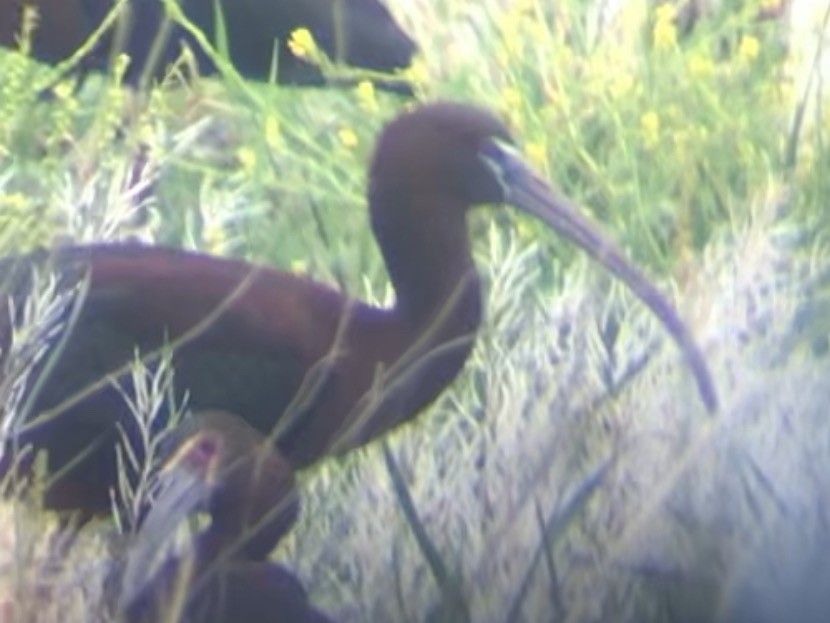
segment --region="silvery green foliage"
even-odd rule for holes
[[[18,426],[23,426],[32,386],[32,375],[39,366],[47,365],[50,350],[59,340],[66,323],[67,314],[77,299],[80,283],[63,284],[51,270],[47,261],[19,270],[7,270],[4,281],[0,283],[0,300],[6,300],[9,307],[1,312],[10,318],[8,351],[0,354],[0,428],[3,444]],[[18,292],[21,282],[29,286]],[[11,293],[13,298],[4,298]]]
[[[85,534],[76,539],[64,531],[59,531],[54,517],[37,511],[38,498],[36,493],[30,505],[10,504],[3,506],[4,545],[0,563],[7,571],[3,578],[3,590],[13,590],[11,598],[4,592],[0,598],[0,606],[5,617],[8,604],[13,604],[15,614],[37,612],[36,620],[45,623],[70,620],[96,620],[96,613],[89,613],[89,604],[103,602],[103,581],[109,563],[103,556],[101,540]],[[83,296],[83,282],[58,278],[45,253],[42,262],[27,266],[25,271],[6,271],[0,284],[0,298],[4,298],[13,287],[25,284],[25,290],[15,289],[14,303],[17,310],[12,316],[7,352],[0,354],[0,410],[3,453],[18,452],[15,462],[27,451],[7,443],[8,436],[29,422],[34,371],[49,365],[51,355],[67,328],[67,318],[71,318],[71,310]],[[67,548],[78,545],[84,556],[67,561]],[[16,486],[10,474],[2,483],[5,490]],[[45,590],[49,592],[48,606],[43,606]],[[35,463],[36,480],[43,475]],[[35,493],[42,484],[36,482]]]
[[[185,127],[174,135],[168,135],[168,129],[159,124],[152,133],[144,133],[147,140],[130,149],[120,149],[107,160],[96,164],[86,163],[87,167],[67,172],[57,190],[50,200],[58,208],[64,240],[57,242],[74,242],[131,241],[152,244],[160,225],[157,207],[156,186],[161,170],[174,159],[191,148],[209,124],[209,119],[204,119]]]
[[[539,295],[541,253],[492,232],[486,252],[489,322],[462,379],[426,414],[394,436],[390,446],[406,478],[421,521],[466,594],[473,621],[717,621],[786,620],[770,613],[789,613],[803,593],[826,599],[829,568],[812,544],[830,543],[827,512],[829,437],[825,434],[826,398],[830,393],[830,360],[808,348],[796,331],[798,314],[820,262],[790,235],[776,199],[755,207],[749,225],[711,246],[702,264],[691,268],[687,282],[675,285],[676,302],[706,351],[721,393],[722,411],[715,419],[706,414],[678,351],[647,312],[586,262],[565,275],[556,294]],[[285,551],[327,606],[348,621],[434,620],[440,592],[394,496],[380,454],[372,447],[355,460],[340,461],[335,469],[323,468],[306,483],[306,518]],[[597,466],[611,459],[611,468],[585,507],[559,533],[546,564],[531,564],[543,541],[540,519],[565,503]],[[509,618],[519,588],[527,581],[520,605]]]
[[[151,242],[156,227],[152,187],[163,160],[148,152],[143,160],[126,155],[85,171],[68,170],[60,182],[43,189],[41,201],[49,218],[20,219],[21,226],[4,222],[0,235],[0,248],[31,248],[35,241],[63,244],[124,240]],[[12,545],[8,550],[14,564],[0,591],[10,590],[19,616],[36,621],[92,621],[106,615],[106,578],[112,573],[112,562],[102,551],[101,540],[85,529],[77,538],[72,531],[57,532],[51,516],[12,509],[12,521],[5,522]],[[22,266],[7,258],[0,269],[0,300],[14,308],[10,342],[0,356],[0,433],[3,444],[17,427],[31,423],[31,407],[34,372],[50,365],[50,359],[60,353],[62,339],[71,333],[74,307],[82,303],[85,282],[82,274],[71,274],[50,262],[50,252],[41,250],[38,261]],[[168,390],[172,372],[164,362],[150,370],[137,363],[133,371],[133,387],[139,387],[139,395],[127,398],[144,447],[122,450],[120,489],[112,493],[119,503],[121,524],[132,525],[150,486],[149,473],[159,442],[151,429],[160,411],[160,403],[169,399]],[[205,123],[197,123],[171,138],[171,154],[183,149],[197,137]],[[37,507],[43,475],[40,462],[36,463],[32,503]],[[52,227],[63,232],[59,239],[43,241],[40,235]],[[10,169],[0,179],[0,187],[12,180],[16,170]],[[127,468],[140,477],[129,483],[125,476]],[[176,421],[181,409],[174,405],[171,421]],[[2,452],[16,452],[12,445],[3,445]],[[16,569],[28,570],[23,578],[12,572]],[[43,607],[44,594],[48,594],[49,607]],[[11,477],[2,485],[14,488]],[[0,614],[3,607],[3,593],[0,597]],[[18,451],[16,461],[24,455]]]
[[[620,462],[596,530],[607,543],[586,598],[585,615],[574,620],[608,620],[620,603],[630,601],[631,613],[616,620],[717,621],[811,620],[808,611],[794,609],[801,603],[792,590],[806,574],[828,589],[826,572],[816,560],[796,553],[829,539],[825,525],[827,438],[822,432],[830,366],[825,356],[816,356],[795,333],[797,316],[817,267],[812,251],[800,248],[773,200],[756,209],[746,229],[733,232],[733,240],[712,248],[685,300],[692,302],[686,309],[701,320],[696,325],[715,369],[723,401],[721,413],[713,420],[698,417],[693,402],[664,373],[648,374],[644,380],[649,383],[630,405],[631,415],[620,422],[622,439],[633,449]],[[816,584],[803,591],[815,594]]]

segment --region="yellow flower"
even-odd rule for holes
[[[251,148],[242,147],[237,150],[236,155],[243,169],[248,170],[253,169],[256,163],[256,154]]]
[[[290,264],[290,269],[292,273],[298,274],[302,274],[307,273],[308,267],[308,261],[305,259],[293,259]]]
[[[279,120],[274,114],[269,114],[265,123],[265,136],[267,144],[271,147],[274,148],[279,146],[281,142],[281,132]]]
[[[756,37],[749,35],[744,35],[741,39],[738,51],[738,55],[744,62],[750,62],[756,58],[760,52],[760,42]]]
[[[663,49],[673,47],[677,41],[677,30],[676,23],[677,9],[675,5],[670,3],[665,3],[657,7],[655,14],[655,23],[653,29],[653,37],[655,49]]]
[[[423,59],[419,56],[417,56],[409,68],[404,71],[403,75],[407,80],[416,85],[427,83],[429,78],[429,71]]]
[[[540,169],[545,169],[547,166],[547,151],[541,142],[531,142],[526,147],[526,153],[529,161]]]
[[[210,219],[203,227],[202,232],[202,237],[207,248],[210,252],[221,255],[226,250],[228,239],[224,228],[218,223]]]
[[[634,78],[629,74],[623,71],[619,71],[612,74],[608,77],[608,89],[610,94],[615,98],[619,98],[624,96],[631,92],[635,85]]]
[[[221,217],[216,213],[215,209],[205,204],[200,207],[201,223],[201,239],[205,247],[209,252],[221,255],[227,250],[229,241],[228,232],[224,226]]]
[[[517,14],[522,15],[522,14],[531,15],[531,16],[535,14],[535,0],[518,0],[513,4],[513,9]]]
[[[298,28],[293,31],[288,41],[288,45],[291,52],[298,58],[309,59],[314,57],[317,49],[317,46],[312,34],[307,28]]]
[[[21,193],[17,192],[3,195],[0,195],[0,206],[6,207],[13,210],[20,210],[27,207],[29,204],[27,197]]]
[[[339,139],[344,146],[348,149],[353,149],[357,146],[358,142],[358,137],[352,129],[347,127],[343,127],[338,131],[338,135]]]
[[[694,77],[703,77],[710,76],[714,71],[714,64],[711,58],[702,54],[691,54],[688,60],[688,67],[690,74]]]
[[[514,109],[520,106],[522,102],[522,96],[519,90],[513,87],[506,87],[503,92],[504,101],[506,105],[509,109]]]
[[[678,12],[678,8],[676,4],[670,1],[665,1],[655,8],[655,19],[657,22],[674,23],[677,17]]]
[[[641,131],[644,143],[647,148],[652,148],[658,143],[660,132],[660,117],[655,111],[651,110],[643,114],[640,121]]]
[[[377,112],[379,108],[376,97],[374,85],[371,81],[363,80],[357,86],[357,94],[360,105],[362,109],[368,112]]]
[[[527,40],[535,42],[537,45],[550,40],[550,35],[546,24],[544,21],[535,19],[526,23],[527,33]]]

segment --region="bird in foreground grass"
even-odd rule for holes
[[[219,409],[234,413],[268,437],[294,470],[367,443],[420,414],[458,376],[472,348],[483,314],[481,283],[472,258],[466,220],[469,209],[484,204],[509,204],[534,217],[582,248],[623,283],[656,314],[678,345],[690,367],[707,410],[717,411],[716,391],[703,354],[668,300],[563,196],[533,172],[522,159],[505,125],[487,110],[467,105],[439,101],[402,113],[382,130],[370,167],[368,190],[370,221],[396,295],[392,308],[375,307],[306,277],[240,261],[181,250],[135,245],[94,245],[69,247],[2,260],[0,270],[7,292],[0,301],[0,348],[7,354],[11,346],[11,326],[21,321],[35,266],[52,267],[65,284],[82,283],[84,295],[63,311],[64,341],[35,367],[26,381],[28,403],[6,418],[1,472],[27,476],[33,470],[32,452],[14,462],[15,449],[27,447],[48,452],[45,504],[53,509],[81,511],[81,519],[110,511],[110,491],[117,483],[115,452],[121,428],[137,448],[141,435],[114,380],[131,392],[128,370],[137,352],[151,364],[165,348],[172,351],[177,397],[187,396],[192,410]],[[0,388],[14,382],[0,377]]]
[[[304,588],[289,570],[267,558],[288,525],[294,521],[298,512],[292,468],[266,437],[232,414],[215,411],[196,413],[176,431],[180,444],[158,474],[159,493],[128,550],[116,610],[126,623],[150,623],[167,620],[195,623],[230,623],[236,621],[255,623],[326,623],[331,619],[310,605]],[[182,552],[157,559],[184,518],[200,511],[209,514],[211,522]]]
[[[329,58],[349,66],[387,74],[410,66],[418,47],[398,24],[381,0],[199,0],[178,0],[181,12],[217,50],[226,42],[230,61],[243,77],[261,81],[269,80],[274,67],[276,81],[282,84],[325,85],[326,80],[319,66],[295,52],[289,44],[292,32],[306,28]],[[123,78],[127,84],[138,85],[144,78],[159,79],[164,76],[167,66],[180,56],[185,44],[192,50],[200,74],[209,75],[218,72],[217,64],[187,27],[167,18],[164,0],[127,0],[120,3],[116,19],[77,67],[80,79],[90,70],[106,69],[115,52],[124,52],[131,58]],[[119,4],[118,0],[0,0],[0,46],[18,49],[23,30],[30,30],[24,17],[24,7],[34,7],[38,14],[32,34],[30,54],[37,60],[53,64],[69,59],[89,38]],[[378,76],[376,82],[377,87],[412,95],[411,87],[404,79]],[[222,14],[217,20],[217,8]]]

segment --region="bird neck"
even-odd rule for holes
[[[223,468],[227,470],[212,498],[210,506],[211,525],[202,535],[201,549],[211,557],[224,553],[236,559],[255,560],[265,560],[280,539],[288,532],[299,516],[299,501],[294,485],[295,481],[292,468],[280,454],[274,452],[269,442],[258,446],[244,444],[246,440],[239,440],[242,444],[236,451],[236,456]],[[227,437],[237,432],[226,428],[225,433]]]
[[[480,281],[471,253],[464,208],[456,205],[430,205],[421,210],[416,206],[398,206],[400,210],[382,218],[373,218],[373,226],[396,293],[396,304],[387,314],[404,340],[398,344],[392,376],[387,379],[388,388],[395,387],[381,404],[379,421],[367,428],[370,438],[415,415],[433,401],[459,374],[471,350],[482,319],[482,297]]]
[[[289,434],[281,437],[280,446],[297,466],[307,465],[322,454],[339,453],[367,443],[415,416],[433,401],[458,375],[471,351],[482,317],[482,297],[480,283],[471,254],[463,205],[407,205],[380,202],[378,188],[374,188],[370,201],[372,226],[396,294],[396,301],[393,309],[382,309],[359,303],[345,335],[342,356],[324,406]]]
[[[454,328],[456,332],[475,332],[481,322],[482,308],[480,280],[471,254],[464,207],[454,205],[402,206],[398,204],[394,209],[385,209],[382,201],[373,197],[372,214],[372,226],[387,268],[396,296],[396,302],[393,312],[398,319],[413,328],[423,330],[437,322]]]

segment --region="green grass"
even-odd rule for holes
[[[830,365],[826,352],[828,296],[828,111],[808,33],[828,31],[823,6],[814,6],[810,32],[792,32],[784,22],[754,22],[754,2],[723,9],[680,38],[663,11],[647,10],[633,0],[605,17],[579,0],[423,0],[393,5],[424,51],[413,72],[421,98],[479,102],[505,115],[535,167],[590,213],[669,292],[705,348],[719,385],[723,407],[718,419],[707,418],[675,348],[640,305],[571,248],[528,219],[493,207],[472,217],[477,258],[488,287],[488,323],[461,380],[418,420],[389,436],[386,460],[377,444],[303,473],[304,518],[276,553],[306,581],[315,602],[344,621],[736,621],[752,605],[789,621],[794,577],[815,577],[802,550],[826,548],[826,402]],[[392,294],[368,228],[364,196],[366,165],[377,130],[408,103],[364,88],[331,92],[249,84],[235,76],[183,85],[174,78],[138,98],[102,75],[76,94],[62,87],[52,102],[37,102],[37,89],[51,81],[55,71],[0,51],[0,244],[4,255],[62,241],[142,238],[266,263],[307,274],[370,300],[388,303]],[[128,180],[140,146],[147,151],[142,179],[159,181],[143,212],[133,210]],[[15,620],[46,620],[24,608]],[[76,557],[100,562],[85,548]],[[797,2],[793,20],[809,10]],[[14,534],[32,534],[26,521]]]

